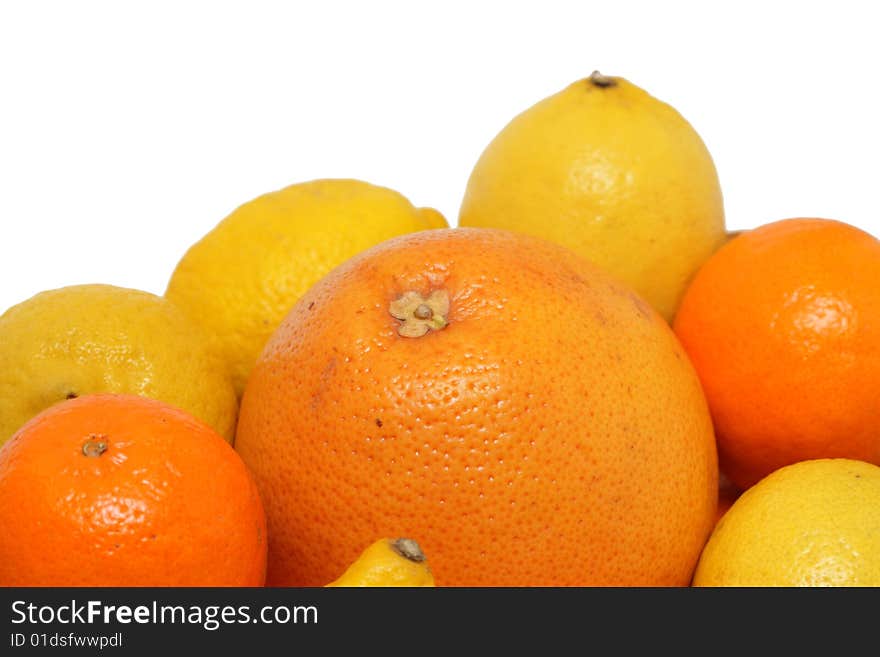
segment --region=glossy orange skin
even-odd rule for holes
[[[161,402],[139,396],[102,393],[84,396],[54,405],[26,423],[0,451],[0,586],[263,586],[267,557],[265,513],[252,478],[233,448],[211,428],[183,411]],[[85,442],[105,441],[107,450],[91,458],[82,452]]]
[[[717,458],[709,413],[695,373],[668,325],[643,300],[571,251],[532,237],[486,227],[426,231],[389,240],[346,262],[309,290],[294,307],[266,347],[249,380],[242,403],[235,447],[256,476],[270,521],[269,585],[321,586],[338,576],[377,535],[404,535],[414,538],[430,556],[432,570],[440,586],[686,585],[713,523],[717,499]],[[388,307],[404,293],[413,290],[424,296],[441,289],[450,295],[448,326],[417,338],[402,337]]]
[[[795,218],[775,222],[744,232],[727,243],[707,261],[688,288],[673,325],[700,376],[714,418],[722,469],[739,488],[744,490],[776,469],[801,460],[844,457],[880,463],[880,241],[858,228],[830,219]]]

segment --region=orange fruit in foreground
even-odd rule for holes
[[[855,227],[836,220],[799,218],[778,221],[744,232],[727,243],[706,262],[688,288],[673,325],[702,381],[715,423],[722,470],[743,490],[780,467],[808,459],[847,457],[880,465],[880,240]]]
[[[254,481],[233,448],[209,426],[183,411],[162,402],[138,396],[101,393],[87,395],[51,406],[23,426],[0,450],[0,586],[261,586],[264,582],[267,550],[265,517]]]
[[[269,341],[249,379],[243,397],[235,447],[255,474],[266,507],[269,525],[268,585],[321,586],[337,577],[376,536],[403,535],[419,540],[442,586],[687,585],[714,520],[717,498],[717,456],[708,408],[693,368],[668,325],[639,296],[566,248],[520,234],[489,228],[454,228],[420,232],[384,241],[342,264],[311,288],[297,303]]]

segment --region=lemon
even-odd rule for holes
[[[640,294],[666,319],[670,321],[686,286],[695,271],[726,239],[722,196],[716,169],[706,146],[692,126],[677,110],[624,79],[592,74],[525,110],[506,125],[484,150],[470,174],[459,213],[459,225],[506,228],[553,240],[594,261]]]
[[[435,582],[425,556],[417,542],[409,538],[400,538],[394,539],[382,538],[367,547],[339,578],[325,586],[330,587],[435,587]]]
[[[294,184],[280,190],[262,195],[238,207],[185,253],[172,274],[165,295],[179,305],[208,330],[231,367],[237,391],[241,394],[250,371],[265,343],[295,302],[313,283],[350,257],[388,238],[425,229],[449,227],[442,214],[431,208],[416,208],[399,192],[363,181],[351,179],[323,179]]]
[[[721,519],[703,550],[693,580],[693,586],[784,586],[880,586],[880,467],[861,461],[846,459],[818,459],[795,463],[775,471],[744,492]]]
[[[233,438],[237,412],[237,399],[230,374],[224,362],[209,346],[209,340],[200,327],[164,297],[143,291],[102,284],[85,284],[44,291],[8,309],[0,318],[0,444],[9,439],[16,430],[41,411],[62,400],[95,392],[128,393],[160,400],[186,411],[205,422],[231,442]]]

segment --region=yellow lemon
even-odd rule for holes
[[[231,442],[233,438],[238,406],[231,376],[222,359],[209,348],[209,340],[200,327],[164,297],[143,291],[101,284],[85,284],[44,291],[8,309],[0,318],[0,443],[5,442],[26,422],[41,411],[63,400],[95,392],[129,393],[164,401],[198,417]]]
[[[722,196],[716,169],[706,146],[689,122],[675,109],[622,78],[594,74],[531,106],[508,123],[484,150],[469,177],[459,215],[459,225],[506,228],[553,240],[594,261],[640,294],[670,321],[686,286],[698,267],[726,238]]]
[[[693,586],[771,587],[816,586],[880,586],[880,466],[850,459],[818,459],[800,462],[778,469],[744,492],[733,504],[717,525],[702,553],[693,580]]]
[[[383,538],[368,546],[351,566],[336,580],[325,586],[330,587],[435,587],[434,579],[424,554],[416,541],[408,538],[389,539]]]
[[[404,196],[390,189],[354,179],[323,179],[300,183],[258,197],[240,206],[186,252],[172,274],[165,295],[179,305],[210,332],[232,369],[237,392],[241,394],[250,371],[267,340],[297,299],[315,282],[344,260],[390,237],[425,229],[448,227],[446,220],[436,209],[414,207]]]

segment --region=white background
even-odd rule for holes
[[[237,206],[257,195],[294,182],[322,177],[356,177],[397,189],[417,204],[437,207],[454,223],[468,174],[483,147],[514,114],[594,70],[625,77],[676,107],[697,128],[713,155],[722,182],[729,228],[744,228],[794,215],[838,218],[880,235],[880,99],[880,45],[869,2],[551,2],[278,2],[55,2],[3,0],[0,4],[0,311],[44,289],[98,281],[161,293],[182,252]]]

